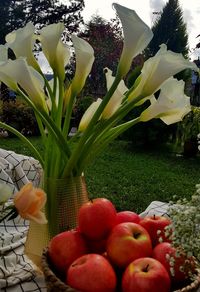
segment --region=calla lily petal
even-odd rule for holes
[[[122,53],[118,67],[118,70],[121,76],[125,76],[130,68],[133,58],[143,51],[151,40],[153,36],[153,32],[151,30],[140,18],[135,11],[118,4],[114,3],[113,5],[121,21],[124,35],[124,45]]]
[[[72,35],[72,41],[75,49],[76,63],[76,70],[75,75],[72,81],[72,91],[76,93],[77,94],[81,91],[90,72],[94,61],[94,51],[90,44],[84,40],[74,35]]]
[[[124,80],[121,80],[118,86],[113,95],[106,106],[102,113],[102,119],[107,119],[111,117],[116,111],[120,106],[122,102],[124,95],[124,94],[128,89],[125,85]],[[106,77],[107,86],[107,90],[109,90],[112,85],[115,78],[116,77],[112,76],[112,72],[110,69],[106,68],[104,70]]]
[[[88,108],[84,114],[79,124],[78,132],[79,130],[79,132],[83,132],[87,127],[90,121],[98,108],[102,101],[102,99],[98,98],[97,101],[93,102]]]
[[[145,62],[141,72],[140,81],[137,86],[132,92],[129,96],[129,101],[139,96],[143,97],[150,96],[154,93],[160,88],[164,81],[183,70],[187,68],[198,71],[198,68],[195,63],[190,62],[190,61],[185,59],[180,53],[175,53],[167,49],[166,45],[162,44],[159,51],[154,57],[150,58]]]
[[[4,45],[0,45],[0,62],[4,62],[8,60],[8,48]]]
[[[21,28],[18,29],[10,33],[6,36],[7,46],[12,49],[15,54],[16,58],[21,57],[26,57],[27,63],[31,66],[37,70],[41,70],[34,56],[33,51],[34,44],[36,39],[34,34],[35,30],[35,28],[33,24],[29,22],[30,23],[27,23],[25,27]]]
[[[169,78],[163,85],[159,96],[157,101],[153,95],[150,99],[151,105],[147,109],[143,111],[140,117],[140,121],[144,122],[149,120],[153,118],[160,118],[168,125],[182,120],[185,115],[191,110],[190,98],[184,94],[184,88],[185,86],[184,81],[180,80],[180,81],[174,78]]]
[[[60,78],[63,79],[65,78],[65,67],[69,61],[70,55],[69,47],[61,42],[61,35],[64,29],[64,24],[62,23],[58,23],[56,24],[52,24],[45,27],[41,29],[39,39],[42,45],[43,52],[47,59],[51,67],[54,71],[56,73],[57,73]]]
[[[0,65],[0,78],[1,82],[5,83],[11,90],[16,91],[17,91],[18,87],[17,83],[16,78],[13,78],[13,61],[9,60],[6,62],[1,62]]]
[[[39,74],[36,70],[29,66],[24,58],[19,58],[15,60],[9,60],[5,63],[0,65],[0,79],[8,86],[13,90],[16,91],[18,88],[17,84],[19,84],[25,91],[30,98],[34,103],[34,104],[40,108],[42,107],[43,109],[47,111],[47,107],[45,102],[44,83],[43,77]]]

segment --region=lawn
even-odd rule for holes
[[[136,212],[142,212],[153,200],[168,201],[172,199],[175,194],[178,197],[190,197],[193,193],[195,189],[195,184],[200,183],[199,169],[200,163],[200,157],[187,159],[183,157],[178,157],[167,151],[146,151],[134,149],[131,143],[117,140],[110,145],[85,171],[85,175],[90,198],[99,197],[106,197],[113,201],[118,210],[132,210]],[[5,149],[12,150],[20,154],[31,155],[30,151],[16,138],[8,138],[6,139],[0,139],[0,147]],[[42,150],[41,141],[39,138],[33,138],[30,140]]]

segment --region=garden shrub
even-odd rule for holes
[[[154,119],[144,123],[142,122],[141,122],[135,125],[129,129],[120,136],[121,139],[129,141],[133,143],[133,146],[137,146],[141,147],[145,149],[154,149],[159,148],[161,144],[165,144],[166,143],[175,136],[176,130],[176,124],[171,125],[167,125],[163,123],[164,122],[159,119]],[[150,105],[149,101],[146,101],[144,104],[139,107],[135,107],[124,119],[126,121],[132,119],[133,119],[138,116],[139,116],[142,111]]]
[[[191,111],[185,116],[182,122],[178,123],[177,131],[176,136],[176,143],[175,145],[176,149],[181,149],[186,156],[194,156],[197,154],[198,148],[197,136],[200,132],[200,108],[198,107],[193,106]],[[185,151],[189,151],[187,147],[193,147],[194,145],[194,151],[193,153],[187,152]]]
[[[37,123],[33,110],[29,106],[19,99],[17,99],[14,101],[3,102],[1,109],[1,121],[2,121],[18,130],[18,131],[22,133],[26,136],[36,136],[40,134],[39,131]],[[9,136],[13,136],[13,134],[9,132]]]

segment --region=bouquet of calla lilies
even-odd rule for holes
[[[71,139],[68,135],[70,128],[70,122],[76,99],[81,91],[90,72],[94,61],[94,52],[89,43],[75,35],[71,37],[75,53],[76,63],[76,70],[72,80],[66,80],[65,68],[70,59],[70,48],[62,42],[61,37],[64,27],[63,23],[52,24],[45,27],[36,33],[33,24],[29,23],[24,27],[12,32],[6,36],[6,44],[0,46],[0,81],[4,83],[19,96],[23,98],[34,111],[37,120],[45,150],[43,155],[32,145],[28,139],[15,129],[0,121],[0,126],[14,133],[31,148],[34,155],[40,162],[46,178],[63,178],[81,175],[86,165],[114,139],[123,132],[137,123],[149,121],[154,118],[159,118],[168,125],[180,121],[191,110],[189,97],[184,94],[184,81],[175,79],[174,75],[187,68],[198,71],[197,65],[185,59],[182,55],[168,50],[165,44],[161,44],[157,54],[145,62],[140,74],[130,89],[125,86],[124,79],[129,71],[133,59],[145,49],[153,36],[151,29],[144,23],[134,11],[118,4],[114,3],[114,7],[122,24],[124,39],[124,45],[117,69],[116,76],[112,76],[112,71],[108,68],[104,69],[107,83],[107,92],[105,96],[94,101],[86,111],[81,120],[76,134]],[[48,81],[34,56],[33,49],[36,41],[40,42],[42,50],[53,72],[53,79]],[[148,99],[151,104],[137,117],[123,123],[123,118],[135,107],[143,104]],[[16,59],[12,60],[8,58],[8,48],[12,50],[15,55]],[[154,93],[160,90],[159,97],[155,98]]]

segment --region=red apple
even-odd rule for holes
[[[134,212],[130,211],[120,211],[122,212],[118,212],[116,216],[116,224],[125,223],[123,222],[128,222],[139,223],[140,221],[140,216]]]
[[[158,261],[152,258],[144,257],[145,258],[140,258],[136,260],[129,264],[124,273],[122,279],[122,291],[125,292],[170,292],[170,278],[168,273],[162,264]]]
[[[147,256],[151,256],[152,252],[152,246],[150,237],[148,233],[141,225],[130,222],[125,223],[121,223],[115,226],[112,230],[107,240],[107,244],[106,249],[108,257],[112,263],[121,268],[125,268],[129,263],[138,258]]]
[[[100,255],[96,254],[88,254],[79,258],[72,263],[67,272],[67,278],[66,283],[73,288],[83,292],[114,292],[116,288],[117,280],[114,270],[108,260],[104,257]]]
[[[154,248],[153,253],[153,257],[163,264],[170,275],[171,278],[174,283],[177,283],[185,280],[189,277],[188,273],[190,271],[194,272],[194,265],[195,267],[194,261],[192,258],[188,259],[186,257],[183,253],[178,258],[176,255],[176,250],[170,243],[164,242],[159,244]],[[171,258],[175,260],[173,268],[174,274],[173,272],[173,276],[170,271],[170,258]],[[185,272],[180,270],[180,266],[184,267]]]
[[[163,241],[170,241],[165,235],[165,227],[171,224],[171,220],[168,218],[163,216],[153,215],[151,216],[147,216],[142,219],[141,219],[139,224],[145,228],[148,232],[151,238],[153,247],[160,243],[159,238],[162,238]],[[159,230],[159,235],[158,233]]]
[[[75,230],[69,230],[71,231],[66,231],[59,234],[54,237],[50,240],[48,254],[49,252],[49,257],[52,264],[60,274],[65,274],[67,269],[74,260],[88,252],[86,243],[83,237],[79,231]]]
[[[107,199],[103,198],[99,198],[92,200],[82,205],[80,209],[79,210],[78,217],[79,227],[82,233],[89,239],[94,240],[105,239],[108,235],[111,230],[116,223],[116,210],[112,202]]]

